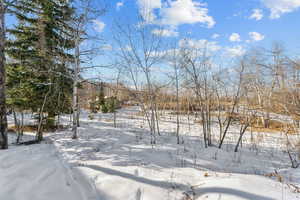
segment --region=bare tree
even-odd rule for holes
[[[250,103],[251,99],[249,94],[248,85],[244,84],[243,83],[242,89],[243,97],[243,104],[239,105],[240,106],[241,106],[240,112],[238,117],[239,119],[240,126],[239,131],[239,135],[238,140],[236,144],[234,152],[238,152],[238,148],[242,145],[242,140],[244,135],[249,127],[253,125],[256,119],[257,110],[255,108],[251,108]]]
[[[227,70],[220,70],[213,74],[214,85],[213,83],[213,89],[215,93],[215,97],[217,113],[216,112],[218,127],[219,125],[219,143],[220,143],[222,138],[224,127],[226,124],[229,117],[225,116],[224,117],[224,112],[228,112],[228,105],[227,107],[226,102],[229,98],[228,87],[228,79],[228,75],[226,75],[226,78],[221,75],[223,74],[227,74],[226,71]]]
[[[113,116],[114,128],[118,127],[117,126],[117,122],[116,124],[117,117],[116,104],[118,99],[118,95],[120,92],[120,82],[122,70],[121,68],[117,68],[117,75],[115,80],[116,84],[117,85],[113,86],[113,101],[112,99],[114,108],[113,111]]]
[[[182,66],[182,61],[180,55],[179,49],[175,45],[172,50],[168,53],[168,59],[169,63],[173,70],[173,72],[169,73],[169,76],[171,79],[175,88],[175,93],[176,107],[175,112],[176,110],[176,130],[177,144],[180,144],[180,137],[179,133],[180,125],[180,121],[179,117],[180,111],[180,103],[179,105],[180,98],[179,94],[180,90],[180,74]]]
[[[211,109],[212,101],[211,103],[213,93],[211,86],[211,74],[212,60],[206,43],[201,47],[190,46],[187,40],[185,45],[183,44],[180,51],[183,58],[183,63],[182,67],[186,74],[187,79],[186,82],[193,90],[196,97],[197,103],[200,110],[201,121],[203,133],[204,143],[205,147],[212,145],[211,126]]]
[[[87,43],[91,40],[97,41],[97,37],[91,35],[86,31],[88,27],[95,22],[95,20],[105,12],[105,8],[99,9],[93,7],[93,0],[77,0],[77,7],[72,25],[74,29],[74,39],[75,43],[74,58],[75,63],[74,64],[73,87],[73,124],[72,128],[73,132],[72,138],[75,139],[78,137],[78,132],[77,128],[79,125],[79,118],[80,108],[78,102],[79,102],[78,97],[78,87],[80,83],[80,72],[85,69],[95,68],[97,66],[90,66],[86,68],[82,68],[81,65],[84,61],[83,57],[87,57],[94,54],[98,50],[99,52],[99,47],[97,48],[81,49],[81,45],[85,42]]]
[[[155,86],[153,80],[153,72],[162,59],[163,58],[162,43],[161,37],[158,35],[152,34],[151,27],[144,25],[142,20],[138,25],[121,25],[117,24],[114,33],[114,39],[118,47],[116,54],[120,61],[121,66],[122,65],[127,76],[134,88],[136,92],[143,90],[140,86],[142,82],[145,87],[143,92],[146,96],[144,98],[137,93],[137,99],[146,118],[150,129],[151,139],[151,144],[156,144],[156,134],[158,133],[157,124],[157,119],[155,99],[156,98],[155,91]]]
[[[234,84],[232,95],[231,104],[232,104],[227,115],[225,120],[226,122],[224,123],[225,125],[221,138],[219,145],[219,148],[223,147],[222,146],[229,129],[230,126],[234,118],[234,114],[235,110],[238,105],[240,98],[241,91],[244,79],[245,64],[245,60],[242,59],[240,62],[239,67],[237,71],[238,77],[237,75],[238,82]],[[220,123],[220,127],[222,123]]]
[[[290,65],[284,54],[283,46],[278,43],[274,43],[271,50],[263,49],[255,49],[249,54],[250,59],[249,61],[253,67],[251,72],[249,73],[251,81],[249,83],[252,87],[255,92],[255,96],[260,110],[261,110],[260,115],[261,121],[264,127],[265,128],[269,128],[270,118],[270,110],[274,110],[275,106],[274,102],[272,99],[275,93],[286,88],[287,83],[286,79],[287,75],[287,70]]]

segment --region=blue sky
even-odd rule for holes
[[[273,42],[279,42],[283,44],[289,55],[298,56],[300,52],[300,0],[111,0],[106,3],[108,3],[108,11],[104,16],[100,17],[94,25],[94,30],[104,37],[108,47],[113,44],[111,28],[115,21],[129,23],[127,22],[138,23],[135,17],[139,14],[144,15],[144,20],[150,24],[159,24],[164,30],[163,35],[165,39],[179,41],[183,38],[187,38],[197,45],[202,45],[204,40],[211,45],[211,48],[217,51],[226,52],[228,56],[233,58],[243,55],[250,47],[261,47],[270,48]],[[98,57],[95,63],[107,61],[111,57]]]
[[[106,46],[105,50],[108,55],[107,57],[99,56],[95,59],[95,64],[107,63],[111,57],[110,54],[110,46],[113,46],[112,33],[112,28],[115,21],[129,23],[138,23],[136,16],[141,13],[146,24],[156,24],[162,26],[164,30],[162,36],[169,40],[179,41],[183,38],[188,38],[194,44],[199,45],[203,44],[203,41],[208,42],[213,51],[217,51],[228,52],[228,56],[233,57],[240,56],[249,48],[256,46],[270,48],[273,42],[281,42],[292,56],[298,56],[300,52],[300,0],[105,0],[108,6],[107,13],[95,20],[91,30],[103,37]],[[10,18],[8,18],[8,24],[16,23]],[[95,6],[97,8],[99,0],[94,0]],[[155,34],[155,29],[152,33]]]
[[[178,5],[190,4],[183,9],[191,9],[181,13],[183,15],[192,12],[194,8],[198,8],[198,11],[202,11],[202,9],[207,9],[207,14],[194,14],[191,18],[177,24],[176,27],[171,27],[168,23],[164,23],[166,30],[171,30],[176,33],[175,39],[179,39],[185,37],[196,39],[205,39],[209,41],[216,41],[221,47],[250,46],[261,46],[268,47],[275,41],[282,42],[289,51],[296,53],[300,53],[300,0],[166,0],[110,0],[108,12],[105,16],[97,19],[105,24],[101,34],[109,41],[110,39],[110,27],[113,23],[114,19],[134,18],[141,9],[141,4],[145,3],[149,7],[153,4],[160,4],[153,9],[153,14],[156,15],[157,20],[163,20],[176,21],[176,19],[172,20],[172,13],[170,18],[161,14],[166,8],[175,7],[173,2],[182,2]],[[208,20],[200,19],[204,15],[210,17],[214,21],[214,25],[208,25]],[[174,8],[169,12],[179,12]],[[231,34],[235,35],[230,40]],[[177,18],[181,18],[180,13]],[[214,35],[219,37],[213,38]]]

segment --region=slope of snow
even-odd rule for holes
[[[255,133],[251,138],[248,132],[243,141],[243,146],[238,153],[233,153],[234,144],[237,138],[237,130],[234,126],[230,131],[224,146],[221,150],[215,147],[204,148],[201,135],[201,126],[192,121],[190,127],[185,116],[181,116],[182,124],[180,131],[183,144],[177,145],[174,132],[176,125],[172,116],[162,116],[160,126],[162,136],[157,137],[157,145],[149,145],[150,138],[146,121],[137,114],[139,108],[130,108],[120,110],[117,115],[117,128],[113,128],[112,114],[95,114],[94,119],[90,120],[86,112],[81,113],[81,126],[79,130],[79,139],[71,140],[71,130],[57,132],[49,135],[47,139],[52,140],[53,144],[43,144],[19,147],[13,147],[9,150],[0,152],[0,200],[46,200],[50,199],[61,200],[154,200],[198,200],[202,199],[223,200],[293,200],[300,199],[299,194],[294,192],[288,187],[287,183],[300,184],[300,171],[291,169],[288,156],[284,151],[284,137],[279,134],[263,134]],[[263,175],[276,171],[283,176],[282,183],[275,177],[270,178]],[[63,120],[66,125],[69,119],[67,115]],[[216,126],[213,131],[217,131]]]

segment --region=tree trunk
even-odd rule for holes
[[[238,152],[239,145],[241,144],[243,136],[246,130],[250,124],[246,124],[243,128],[242,126],[240,130],[240,135],[236,145],[235,148],[234,152]]]
[[[20,123],[18,119],[17,120],[17,115],[15,111],[16,110],[11,111],[13,112],[14,122],[16,130],[17,137],[16,141],[17,145],[20,141],[21,135],[20,127]]]
[[[180,112],[179,109],[179,99],[178,88],[177,86],[176,93],[176,123],[177,127],[176,125],[176,130],[177,144],[180,144],[180,140],[179,131],[180,127],[179,112]]]
[[[159,123],[159,117],[157,109],[157,105],[155,102],[155,111],[154,109],[155,113],[155,120],[157,129],[157,133],[160,137],[161,136],[160,132]]]
[[[231,123],[232,118],[233,117],[229,116],[226,126],[222,135],[222,137],[218,148],[221,149],[222,146],[225,138],[228,130]],[[232,115],[231,113],[230,115]]]
[[[117,128],[116,119],[116,111],[114,109],[113,116],[114,128]]]
[[[43,117],[44,107],[45,107],[48,96],[50,94],[51,88],[52,87],[50,87],[48,92],[46,94],[43,101],[42,107],[40,108],[39,115],[39,119],[38,128],[36,136],[36,140],[38,141],[42,141],[43,139],[43,127],[44,115]]]
[[[6,93],[5,82],[6,78],[5,63],[5,13],[6,9],[3,0],[1,0],[0,3],[0,149],[6,149],[8,148],[7,127],[6,104]]]
[[[79,55],[80,57],[79,43],[78,38],[76,38],[76,42],[75,57],[75,66],[74,72],[73,89],[73,132],[72,139],[77,139],[78,135],[77,131],[78,127],[78,90],[79,69],[79,64],[80,60]]]

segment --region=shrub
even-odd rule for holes
[[[115,112],[115,101],[117,101],[113,98],[109,100],[108,99],[107,105],[108,109],[108,113],[109,111],[110,113]]]
[[[107,103],[103,104],[101,107],[101,111],[104,113],[108,113],[109,109],[108,111],[108,107]]]

